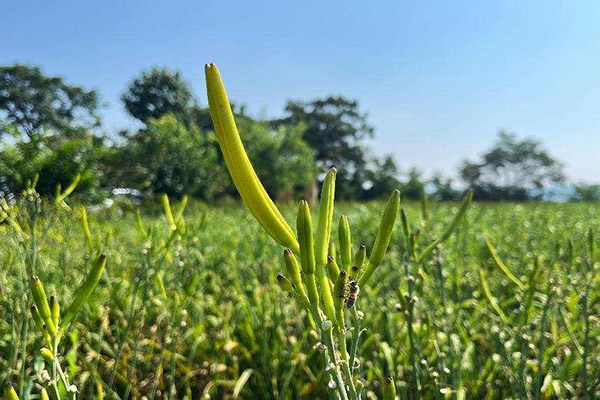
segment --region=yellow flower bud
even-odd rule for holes
[[[240,194],[243,201],[260,224],[274,240],[295,252],[299,253],[299,245],[293,231],[283,217],[267,193],[259,179],[247,155],[236,126],[228,97],[219,72],[215,64],[206,64],[205,69],[209,108],[216,135],[227,166],[234,183]]]

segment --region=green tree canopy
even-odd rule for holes
[[[214,193],[223,191],[224,174],[220,174],[216,168],[218,159],[214,137],[203,135],[194,127],[189,127],[172,114],[167,114],[160,118],[148,120],[147,127],[130,136],[125,144],[117,148],[108,162],[110,166],[110,180],[114,186],[124,186],[152,193],[165,193],[175,198],[186,194],[202,198],[210,198]]]
[[[571,200],[585,202],[595,202],[600,201],[600,184],[585,184],[581,183],[574,186],[574,192],[570,199]]]
[[[45,75],[39,67],[21,64],[0,66],[0,117],[4,122],[0,127],[0,134],[7,133],[7,126],[13,126],[12,133],[31,139],[45,128],[65,134],[75,131],[81,128],[91,128],[99,125],[100,119],[96,113],[98,106],[98,94],[94,91],[89,91],[77,86],[68,85],[61,77]]]
[[[542,148],[541,143],[532,139],[519,140],[515,134],[504,131],[499,131],[498,140],[491,149],[484,154],[479,162],[465,161],[462,165],[460,171],[461,178],[475,191],[475,195],[481,199],[498,200],[517,200],[538,199],[542,194],[540,190],[550,185],[564,181],[563,165],[553,158],[547,151]]]
[[[145,123],[152,119],[158,119],[167,114],[173,114],[181,119],[187,116],[193,103],[194,99],[189,83],[185,81],[179,71],[173,71],[167,68],[153,68],[150,70],[141,72],[140,76],[132,80],[127,89],[121,98],[128,113],[135,118]]]
[[[276,125],[288,124],[289,125],[304,124],[306,128],[303,138],[315,152],[316,160],[320,169],[324,171],[335,166],[339,172],[337,182],[337,193],[339,197],[358,197],[362,191],[362,185],[366,178],[366,170],[367,164],[365,147],[362,142],[364,139],[372,137],[374,130],[368,123],[366,114],[360,111],[358,102],[341,97],[329,97],[308,102],[289,101],[285,109],[287,115],[283,118],[272,122]]]
[[[45,195],[54,195],[58,184],[64,189],[79,173],[81,178],[75,191],[81,194],[92,195],[93,189],[97,188],[103,173],[103,166],[101,161],[106,149],[103,143],[103,138],[93,135],[86,131],[80,130],[67,137],[60,135],[35,135],[31,140],[8,143],[0,141],[1,150],[0,155],[0,192],[6,192],[19,193],[26,188],[27,182],[38,175],[39,179],[36,188],[39,193]]]

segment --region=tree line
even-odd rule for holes
[[[65,186],[79,176],[77,194],[83,200],[98,201],[117,188],[135,189],[145,194],[165,193],[176,198],[186,194],[205,201],[236,194],[217,145],[208,108],[199,103],[191,88],[180,72],[164,68],[154,68],[142,72],[127,85],[120,99],[126,112],[140,122],[141,129],[105,132],[99,113],[101,107],[100,96],[96,91],[68,83],[62,77],[46,75],[39,67],[25,64],[0,66],[0,194],[9,195],[20,193],[35,176],[39,176],[37,190],[44,195],[53,195],[58,185]],[[374,129],[356,101],[338,95],[308,101],[288,101],[280,119],[258,119],[249,115],[243,106],[233,105],[237,123],[254,166],[270,194],[281,201],[301,194],[309,198],[315,195],[323,172],[334,166],[338,169],[338,196],[347,199],[376,199],[399,187],[407,198],[420,198],[425,192],[439,200],[457,199],[467,186],[473,188],[477,198],[487,200],[540,200],[546,187],[565,182],[563,167],[536,141],[500,131],[496,144],[477,161],[464,161],[459,170],[460,183],[437,174],[427,181],[416,167],[402,173],[391,156],[375,157],[364,143],[374,137]],[[575,200],[594,200],[600,198],[600,186],[581,185],[571,194]]]

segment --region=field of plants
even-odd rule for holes
[[[88,210],[84,205],[68,204],[79,180],[79,175],[63,191],[59,185],[53,200],[36,193],[37,176],[19,197],[0,197],[0,379],[6,399],[146,398],[327,398],[345,400],[380,398],[385,400],[427,398],[595,398],[600,396],[600,341],[597,244],[593,231],[599,231],[600,206],[588,204],[473,204],[473,190],[468,190],[460,203],[429,203],[425,194],[419,204],[402,204],[400,191],[394,189],[386,202],[334,204],[337,170],[332,167],[324,176],[318,206],[300,200],[295,216],[292,203],[279,209],[272,201],[255,172],[241,140],[220,74],[213,63],[205,66],[210,113],[223,158],[244,205],[231,200],[209,205],[161,196],[137,209],[127,201]]]
[[[43,201],[32,191],[12,205],[4,202],[0,236],[0,381],[7,394],[11,386],[21,399],[38,398],[52,377],[50,357],[40,352],[44,340],[31,315],[30,275],[37,274],[49,297],[54,294],[65,311],[102,253],[106,253],[106,265],[95,290],[76,314],[57,347],[58,362],[82,398],[324,398],[334,395],[311,316],[277,284],[277,273],[286,271],[280,246],[273,242],[241,204],[234,202],[208,206],[194,201],[187,205],[175,201],[144,208],[139,214],[131,206],[92,210]],[[474,204],[446,241],[419,263],[407,262],[405,233],[398,218],[386,257],[367,287],[361,288],[356,305],[362,314],[362,335],[356,350],[358,384],[367,398],[381,397],[392,379],[398,398],[567,398],[600,396],[600,337],[597,245],[589,229],[600,229],[600,206],[584,204]],[[441,236],[456,214],[458,203],[401,204],[416,249],[422,249]],[[384,203],[340,203],[332,220],[337,221],[343,213],[349,217],[353,244],[364,243],[370,255]],[[294,220],[293,204],[281,208],[288,222]]]

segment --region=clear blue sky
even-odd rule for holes
[[[193,85],[199,99],[206,104],[202,66],[207,62],[218,63],[232,99],[246,104],[253,115],[279,116],[287,99],[307,99],[336,93],[358,99],[377,131],[371,146],[376,154],[393,153],[402,169],[415,165],[427,172],[438,170],[450,175],[464,157],[476,157],[493,142],[498,129],[504,128],[542,140],[550,151],[566,164],[570,179],[600,182],[600,1],[511,1],[429,2],[377,1],[200,1],[20,1],[3,1],[0,29],[0,63],[29,62],[42,66],[47,73],[64,75],[70,82],[98,90],[107,106],[102,110],[107,132],[134,125],[122,109],[119,97],[129,80],[145,67],[164,66],[179,69]]]

